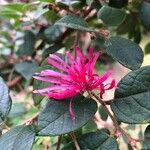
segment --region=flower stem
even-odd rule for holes
[[[80,150],[80,147],[77,140],[75,135],[73,131],[71,134],[71,137],[74,143],[76,150]]]
[[[105,110],[108,114],[112,120],[114,124],[114,125],[118,130],[120,127],[116,119],[111,113],[107,107],[104,101],[101,100],[95,93],[91,91],[90,94],[96,98],[104,108]]]
[[[60,150],[60,147],[62,139],[62,135],[61,134],[58,138],[58,140],[56,150]]]
[[[112,120],[114,125],[116,129],[115,133],[116,132],[118,132],[118,131],[123,135],[127,137],[128,141],[131,146],[131,147],[135,148],[136,147],[136,143],[140,141],[138,140],[133,138],[121,128],[116,118],[114,118],[116,117],[112,115],[110,111],[107,107],[106,105],[107,105],[104,101],[97,96],[94,92],[90,91],[88,91],[89,95],[91,95],[96,98],[99,102],[104,108],[105,110]]]

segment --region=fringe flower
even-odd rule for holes
[[[49,59],[48,57],[48,62],[51,66],[55,67],[61,71],[59,72],[52,70],[44,70],[37,74],[32,77],[35,78],[35,79],[50,83],[50,86],[47,87],[43,89],[35,90],[32,92],[40,94],[47,97],[56,99],[57,100],[62,100],[70,98],[71,99],[76,96],[85,92],[86,91],[90,91],[95,89],[100,91],[100,97],[102,98],[106,90],[109,90],[115,87],[115,80],[113,80],[108,84],[103,83],[111,76],[112,72],[111,70],[105,73],[104,75],[100,76],[99,75],[94,73],[94,67],[96,62],[99,57],[100,53],[98,52],[94,54],[96,55],[93,54],[93,50],[94,49],[90,48],[88,58],[86,58],[78,47],[75,48],[76,52],[76,56],[74,59],[73,56],[69,53],[71,52],[66,52],[67,57],[68,59],[68,63],[67,63],[62,59],[56,55],[51,53]],[[69,109],[72,115],[71,115],[73,118],[73,113],[71,108]],[[69,106],[72,107],[72,104]]]

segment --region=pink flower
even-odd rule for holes
[[[50,86],[43,89],[39,89],[32,92],[37,93],[47,97],[56,99],[57,100],[61,100],[74,97],[85,92],[86,91],[90,91],[96,89],[100,91],[100,95],[101,99],[106,90],[108,90],[112,89],[115,85],[115,80],[112,80],[111,83],[107,84],[103,83],[111,76],[112,72],[113,71],[110,71],[106,72],[103,76],[99,76],[95,73],[94,72],[94,67],[96,62],[99,57],[99,52],[95,53],[95,55],[93,55],[93,50],[91,47],[90,49],[88,58],[86,58],[78,47],[75,48],[76,52],[76,56],[74,59],[72,56],[69,52],[66,52],[67,57],[68,59],[68,63],[67,63],[59,57],[56,55],[52,54],[51,53],[49,58],[48,59],[48,63],[61,71],[61,73],[53,70],[44,70],[40,73],[34,76],[32,76],[36,79],[51,83]],[[70,112],[72,111],[71,109]]]

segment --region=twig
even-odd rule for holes
[[[7,86],[10,88],[14,86],[22,80],[22,78],[23,77],[20,76],[16,77],[16,78],[12,80],[7,82]]]
[[[71,137],[74,143],[76,150],[80,150],[80,147],[76,138],[75,134],[72,132],[71,135]]]
[[[77,46],[79,46],[79,42],[80,34],[77,30],[76,34],[73,46],[73,48]]]
[[[105,102],[97,96],[94,92],[90,91],[88,91],[89,95],[91,95],[95,97],[100,103],[104,108],[105,110],[108,114],[112,120],[114,125],[116,129],[115,133],[117,133],[119,135],[124,135],[126,138],[127,136],[128,142],[131,146],[131,147],[136,148],[136,143],[139,142],[140,142],[140,140],[132,138],[132,137],[121,128],[116,118],[114,117],[116,116],[113,116],[107,107]]]
[[[25,121],[24,125],[30,125],[36,123],[38,121],[39,113],[37,114],[33,117]]]
[[[13,74],[15,70],[15,68],[13,67],[8,77],[8,81],[11,81],[12,79]]]
[[[107,107],[104,101],[101,100],[94,92],[90,92],[90,94],[94,96],[100,103],[104,108],[105,110],[108,114],[112,120],[114,124],[114,125],[118,130],[120,127],[116,119],[111,113]]]
[[[62,139],[62,135],[61,134],[58,138],[58,140],[56,150],[60,150],[60,147]]]

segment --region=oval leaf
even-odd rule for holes
[[[48,27],[44,32],[44,34],[46,38],[46,40],[50,43],[57,41],[59,38],[60,40],[60,38],[64,33],[66,29],[64,29],[64,27],[56,25],[55,25]]]
[[[22,62],[15,65],[15,70],[23,76],[26,80],[30,80],[35,72],[37,71],[38,67],[38,65],[34,63],[26,62]]]
[[[94,150],[98,149],[103,150],[110,150],[108,149],[114,150],[118,150],[118,146],[117,142],[115,138],[111,137],[110,136],[107,132],[107,129],[106,132],[103,128],[103,130],[100,130],[96,132],[93,132],[87,133],[81,136],[78,140],[81,150]],[[75,149],[74,147],[74,143],[72,142],[70,143],[63,148],[63,150],[70,150]]]
[[[71,120],[70,116],[69,109],[70,100],[66,100],[60,101],[49,100],[45,108],[39,116],[38,125],[40,132],[39,130],[39,135],[59,135],[63,134],[68,133],[77,129],[84,125],[84,124],[88,122],[88,120],[92,118],[96,112],[97,110],[97,105],[95,101],[91,99],[85,98],[83,96],[79,96],[75,98],[74,97],[72,103],[73,109],[75,116],[75,121]]]
[[[31,150],[34,140],[35,136],[35,132],[34,127],[30,125],[31,126],[25,126],[21,125],[23,126],[18,126],[10,130],[6,133],[0,138],[0,147],[4,150]]]
[[[11,102],[12,104],[11,99],[9,95],[9,90],[3,79],[0,77],[0,122],[1,124],[4,120],[5,121],[6,118],[10,110],[11,104]]]
[[[150,149],[150,125],[148,126],[147,127],[144,134],[145,138],[144,136],[144,140],[142,144],[143,145],[143,149],[146,150]]]
[[[134,123],[132,124],[141,123],[146,123],[150,122],[150,66],[145,66],[147,67],[143,67],[135,71],[131,72],[122,79],[119,84],[118,87],[115,92],[115,97],[116,99],[112,102],[111,107],[116,117],[121,121],[127,123]]]
[[[112,57],[118,61],[124,66],[132,70],[134,70],[138,69],[141,65],[143,61],[143,57],[144,57],[142,49],[135,43],[127,39],[117,36],[113,37],[111,37],[105,42],[106,48],[107,53],[111,55]]]
[[[17,53],[19,56],[26,55],[30,55],[30,56],[35,52],[34,49],[35,51],[34,45],[35,47],[36,38],[35,34],[31,31],[25,31],[25,34],[23,38],[24,42],[22,45],[21,44],[17,52]]]
[[[148,28],[149,30],[150,28],[150,3],[145,1],[143,1],[140,8],[139,12],[140,18],[144,26]]]
[[[123,13],[125,12],[119,9],[108,6],[103,6],[98,12],[97,17],[98,15],[98,18],[102,20],[106,25],[111,26],[117,26],[121,24],[124,20],[126,15],[127,14]]]
[[[91,31],[93,30],[89,29],[87,22],[84,21],[84,19],[78,16],[74,15],[68,15],[64,17],[59,20],[54,24],[59,25],[70,28],[84,31]]]

